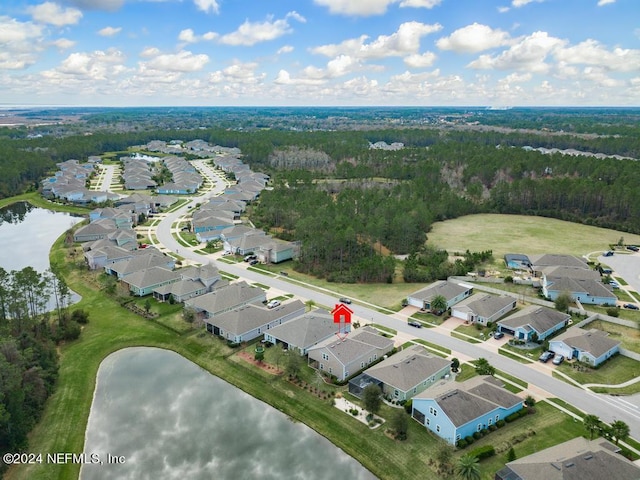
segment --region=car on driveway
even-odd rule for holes
[[[640,247],[634,245],[630,245],[626,247],[626,249],[631,251],[636,252],[640,251]]]
[[[554,357],[554,352],[550,351],[545,351],[540,355],[539,360],[544,363],[548,362],[548,361]]]
[[[494,339],[500,339],[504,337],[504,333],[500,331],[496,331],[493,335]]]
[[[614,252],[612,251],[608,251],[604,252],[603,256],[605,257],[609,257],[614,255]]]
[[[627,303],[622,306],[626,309],[636,310],[640,310],[640,307],[634,304]]]
[[[422,324],[416,321],[411,321],[407,323],[409,324],[408,325],[418,328],[422,328]]]
[[[277,307],[281,305],[281,302],[277,300],[272,300],[267,303],[267,308],[271,309]]]
[[[556,365],[560,365],[564,360],[564,356],[560,354],[556,354],[552,361],[553,364]]]
[[[339,302],[346,304],[350,304],[352,303],[351,299],[344,297],[343,297],[339,299]]]
[[[253,266],[259,263],[260,262],[256,259],[252,259],[254,260],[250,260],[249,263],[250,266]]]
[[[613,280],[609,282],[609,285],[614,289],[619,289],[620,287],[619,283]]]

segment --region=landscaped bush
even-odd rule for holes
[[[497,430],[499,428],[494,424],[493,424],[489,426],[489,430],[492,432]]]
[[[510,423],[514,421],[519,418],[520,418],[519,412],[515,412],[505,417],[505,421],[508,423]]]
[[[463,439],[466,441],[467,445],[471,445],[473,442],[474,444],[475,438],[472,436],[468,436]]]
[[[462,449],[466,447],[468,444],[465,439],[461,439],[459,440],[458,440],[457,444],[456,444],[458,448]]]
[[[476,448],[468,454],[475,457],[480,461],[487,458],[491,457],[495,455],[495,448],[491,445],[487,445]]]
[[[412,414],[412,400],[410,399],[404,404],[404,408],[406,412],[410,415]]]
[[[505,420],[503,420],[501,419],[496,422],[497,427],[500,428],[504,427],[505,423],[506,424]]]
[[[482,438],[482,436],[483,436],[481,432],[478,431],[473,433],[473,438],[477,440],[478,439]]]

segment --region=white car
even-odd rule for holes
[[[281,302],[277,300],[272,300],[267,303],[267,308],[271,309],[277,307],[281,305]]]

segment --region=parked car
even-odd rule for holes
[[[545,351],[540,355],[539,360],[544,363],[545,363],[554,357],[554,352],[550,351]]]
[[[564,360],[564,356],[560,354],[556,354],[552,361],[553,364],[556,365],[560,365]]]
[[[422,328],[422,324],[416,321],[410,321],[409,320],[408,325],[418,328]]]
[[[260,262],[256,259],[253,259],[249,261],[249,265],[252,266],[257,264]]]
[[[618,282],[612,280],[612,281],[609,282],[609,285],[614,289],[619,289],[620,286]]]
[[[614,252],[612,251],[608,251],[604,252],[603,256],[605,257],[609,257],[614,255]]]
[[[627,249],[628,250],[636,252],[640,251],[640,247],[634,245],[630,245],[626,247]]]
[[[257,259],[257,256],[253,254],[249,254],[244,257],[244,261],[247,262]]]
[[[601,273],[604,274],[608,275],[612,273],[612,269],[608,268],[602,268]]]
[[[640,307],[634,304],[627,303],[622,306],[626,309],[636,310],[640,310]]]
[[[496,339],[500,339],[504,337],[504,333],[501,331],[496,331],[493,335],[494,338]]]
[[[277,307],[281,305],[281,302],[277,300],[272,300],[267,303],[267,308],[271,309]]]
[[[349,298],[343,297],[339,299],[339,302],[346,304],[351,304],[352,302]]]

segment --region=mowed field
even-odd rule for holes
[[[640,236],[624,232],[579,224],[543,217],[495,214],[479,214],[461,217],[457,219],[435,223],[428,235],[427,244],[445,249],[450,253],[456,252],[492,250],[496,258],[508,253],[540,254],[545,253],[571,254],[581,256],[587,253],[608,250],[610,244],[616,244],[622,236],[626,244],[640,244]]]

